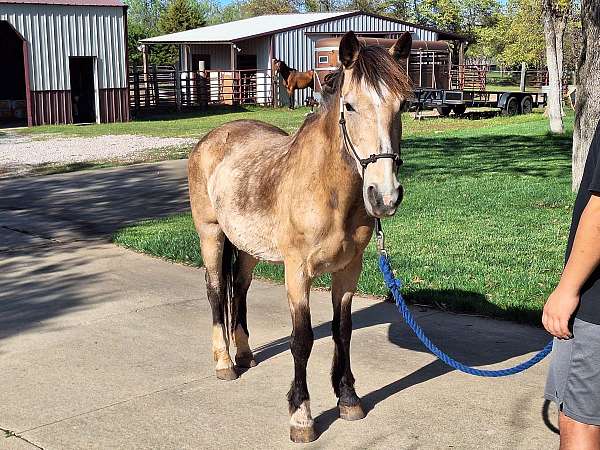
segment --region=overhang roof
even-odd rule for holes
[[[306,13],[271,15],[264,15],[190,30],[144,39],[139,42],[147,44],[169,43],[174,44],[215,43],[230,43],[254,37],[268,35],[283,31],[325,22],[339,18],[360,15],[366,15],[383,19],[402,24],[418,29],[426,29],[457,40],[465,40],[464,36],[429,27],[418,25],[388,17],[380,16],[360,11],[344,12],[312,13]]]
[[[144,39],[142,43],[182,43],[205,42],[209,43],[232,42],[259,35],[270,34],[281,30],[305,26],[315,22],[324,21],[347,15],[349,12],[335,12],[331,13],[320,13],[265,15],[195,29]]]
[[[81,6],[101,6],[122,7],[126,5],[120,0],[0,0],[0,4],[33,4],[56,5]]]

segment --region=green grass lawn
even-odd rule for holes
[[[405,188],[405,199],[395,217],[384,221],[388,248],[394,267],[405,282],[404,291],[408,300],[456,311],[477,313],[531,323],[538,323],[543,302],[559,278],[574,196],[570,193],[570,160],[572,116],[567,117],[567,136],[557,137],[548,134],[547,120],[540,113],[526,116],[502,117],[475,121],[455,119],[433,119],[414,121],[406,115],[402,151],[405,164],[401,173],[401,180]],[[114,236],[115,243],[168,259],[201,266],[198,242],[190,215],[184,214],[161,220],[150,220],[122,230]],[[383,296],[387,293],[377,266],[375,249],[371,243],[366,253],[364,269],[359,284],[360,293]],[[258,277],[282,281],[282,267],[262,264],[255,269]],[[294,112],[284,119],[276,119],[277,115],[289,115],[282,111],[268,111],[268,121],[301,119],[301,112]],[[327,286],[327,277],[316,281],[317,286]]]
[[[60,125],[40,126],[20,129],[18,132],[42,139],[56,135],[69,136],[91,136],[129,134],[163,137],[195,137],[199,139],[213,128],[233,120],[244,119],[252,119],[261,120],[277,126],[290,133],[298,129],[310,109],[304,107],[293,110],[286,108],[266,108],[254,106],[240,108],[224,107],[211,109],[205,112],[196,111],[177,114],[173,113],[160,116],[155,116],[145,119],[139,118],[130,122],[86,125]],[[458,120],[454,118],[442,118],[435,120],[414,121],[410,114],[403,114],[403,127],[405,135],[429,135],[454,130],[478,129],[483,123],[478,120]],[[485,122],[486,126],[526,123],[532,122],[532,118],[527,116],[516,116],[509,119],[502,117],[497,117],[489,119]]]

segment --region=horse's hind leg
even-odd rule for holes
[[[234,299],[236,311],[236,322],[234,334],[234,338],[236,346],[236,354],[235,358],[236,366],[243,368],[250,368],[256,365],[251,348],[248,343],[248,339],[249,335],[247,323],[247,294],[252,278],[252,272],[258,261],[249,254],[240,251],[238,256],[237,269],[234,282]]]
[[[341,271],[332,274],[332,294],[333,310],[332,333],[335,344],[334,355],[331,374],[333,388],[338,399],[340,418],[348,420],[357,420],[366,417],[354,388],[354,377],[351,370],[350,357],[350,345],[352,330],[351,305],[353,296],[362,267],[362,254]]]
[[[216,372],[217,378],[225,380],[232,380],[238,377],[229,353],[229,344],[226,331],[227,324],[225,319],[226,297],[226,285],[223,270],[223,255],[226,238],[218,223],[202,223],[197,226],[200,238],[201,251],[204,265],[206,270],[206,280],[207,294],[212,312],[212,346],[213,356],[216,363]]]

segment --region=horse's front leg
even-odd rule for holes
[[[293,442],[312,442],[316,437],[313,419],[311,415],[309,396],[306,378],[306,368],[313,344],[313,333],[312,329],[309,302],[309,295],[311,280],[307,274],[301,261],[285,259],[285,278],[288,300],[291,312],[293,328],[290,345],[294,361],[294,377],[288,395],[290,418],[290,437]]]
[[[291,90],[288,89],[289,103],[289,109],[291,109],[293,110],[295,106],[295,99],[294,95],[295,93],[293,89]]]
[[[340,417],[346,420],[357,420],[366,417],[354,388],[355,379],[351,370],[350,355],[350,345],[352,330],[351,306],[353,295],[355,291],[362,267],[362,254],[359,254],[350,264],[340,271],[332,274],[332,296],[333,310],[332,333],[335,344],[334,355],[331,374],[333,388],[337,397]]]

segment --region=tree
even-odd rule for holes
[[[252,17],[271,14],[282,14],[299,12],[298,6],[295,2],[287,0],[247,0],[241,4],[241,10],[244,17]]]
[[[541,7],[538,0],[509,0],[503,9],[490,15],[487,26],[475,27],[473,31],[475,43],[469,47],[469,55],[481,57],[490,61],[495,61],[508,66],[518,65],[522,62],[526,62],[528,66],[534,66],[538,67],[544,65],[544,47],[543,30],[541,20]]]
[[[161,15],[159,21],[158,26],[161,32],[165,34],[173,33],[198,28],[204,26],[206,22],[199,4],[193,0],[170,0],[165,10]]]
[[[551,133],[564,133],[564,127],[562,117],[563,113],[562,108],[562,85],[563,63],[563,40],[569,14],[570,6],[570,0],[542,0],[542,13],[544,29],[544,34],[546,46],[546,55],[548,71],[549,87],[547,99],[547,112],[549,119]]]
[[[142,65],[142,55],[139,49],[139,40],[160,34],[158,27],[159,18],[165,7],[164,3],[160,0],[127,0],[128,10],[128,35],[127,39],[129,60],[131,66]]]
[[[588,151],[600,116],[600,0],[581,0],[582,48],[577,73],[577,88],[575,110],[575,122],[573,138],[572,169],[572,186],[574,191],[578,191]]]
[[[450,31],[459,31],[461,27],[459,6],[455,0],[421,0],[416,7],[417,19],[420,24],[441,28]]]
[[[184,31],[201,27],[207,23],[200,5],[196,0],[170,0],[163,12],[161,14],[158,23],[158,28],[159,34],[167,34]],[[162,64],[173,65],[177,64],[178,58],[178,47],[173,45],[164,45],[153,45],[150,54],[150,62],[153,64]]]
[[[363,11],[377,14],[381,14],[385,13],[388,5],[380,0],[351,0],[346,4],[346,9],[355,10],[359,10]]]

